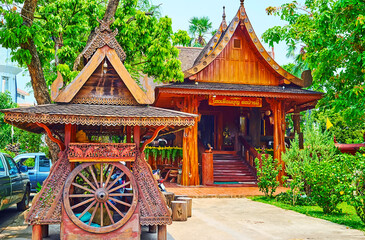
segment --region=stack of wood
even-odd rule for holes
[[[172,209],[172,220],[175,221],[187,221],[187,218],[192,216],[192,198],[190,198],[184,195],[176,195],[173,193],[165,192],[162,194],[164,194],[166,201],[167,205]]]

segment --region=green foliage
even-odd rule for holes
[[[4,122],[4,113],[1,113],[0,111],[0,149],[4,149],[7,145],[7,144],[11,143],[11,126]],[[6,93],[0,93],[0,109],[4,109],[17,107],[16,106],[16,104],[12,102],[11,96],[10,96],[9,92],[4,92]]]
[[[320,125],[323,132],[326,130],[326,123],[327,117],[334,126],[327,130],[336,137],[337,142],[342,143],[360,143],[364,142],[363,136],[365,132],[365,122],[359,122],[355,125],[350,125],[346,122],[342,112],[337,112],[333,109],[326,110],[322,110],[312,111],[313,117]]]
[[[191,39],[187,32],[183,30],[178,30],[178,32],[174,33],[173,37],[172,35],[173,45],[176,46],[190,46]]]
[[[350,167],[346,177],[349,179],[348,184],[348,197],[349,195],[348,203],[352,205],[355,209],[357,214],[365,224],[365,154],[358,152],[355,156],[344,154],[342,155],[341,160],[347,162]]]
[[[192,45],[195,46],[205,46],[207,42],[206,42],[205,38],[206,34],[210,31],[212,27],[212,23],[209,19],[208,17],[204,17],[198,18],[199,17],[194,17],[189,20],[189,31],[191,35],[193,40]]]
[[[278,176],[279,172],[281,169],[281,165],[278,165],[278,161],[277,159],[273,159],[271,155],[262,155],[262,160],[260,165],[260,161],[257,157],[255,160],[255,165],[257,173],[258,183],[259,190],[265,194],[265,196],[272,197],[276,190],[279,185],[279,181],[276,179]]]
[[[293,191],[289,190],[285,192],[283,192],[281,193],[276,196],[275,199],[280,202],[294,206],[296,205],[299,206],[311,206],[315,205],[315,202],[312,201],[310,197],[309,198],[306,194],[302,194],[294,193],[293,195]],[[295,199],[295,204],[293,204],[293,199]],[[296,194],[296,196],[292,196],[295,194]]]
[[[29,158],[25,160],[22,164],[22,165],[32,168],[35,166],[35,158]]]
[[[19,46],[31,39],[35,44],[43,67],[38,71],[43,71],[48,87],[56,79],[57,71],[61,72],[65,82],[69,83],[79,72],[73,70],[73,65],[76,58],[84,48],[90,33],[99,25],[97,18],[102,19],[106,8],[106,2],[101,2],[94,0],[44,0],[36,2],[35,17],[30,28],[23,24],[23,20],[20,14],[20,10],[12,7],[18,1],[8,1],[0,7],[3,20],[0,24],[0,43],[3,47],[11,49],[12,59],[25,67],[32,57],[29,51],[24,50]],[[125,65],[137,82],[142,75],[147,75],[154,78],[158,82],[167,82],[173,80],[183,80],[183,75],[178,58],[178,50],[173,46],[173,42],[183,44],[188,41],[182,32],[178,32],[175,39],[171,26],[171,19],[167,17],[160,18],[159,7],[152,5],[149,0],[120,0],[112,28],[118,28],[119,32],[117,39],[127,55]]]
[[[304,193],[320,206],[326,214],[335,210],[337,205],[342,202],[345,189],[345,173],[344,163],[338,157],[338,151],[334,145],[332,136],[327,132],[323,133],[318,125],[307,119],[304,131],[304,149],[299,149],[299,142],[297,137],[292,141],[291,145],[282,156],[282,158],[286,165],[286,172],[291,178],[289,185],[292,193],[292,205],[295,205],[299,195]]]
[[[13,129],[14,132],[12,140],[12,134],[11,125],[4,122],[4,114],[0,112],[0,149],[4,149],[7,146],[13,142],[16,142],[20,144],[20,152],[39,152],[42,141],[41,140],[41,135],[39,134],[30,133],[26,131],[19,129],[15,127]],[[16,104],[12,102],[12,100],[9,93],[0,93],[0,109],[15,108]]]
[[[15,153],[10,151],[6,149],[0,149],[0,152],[8,154],[13,158],[17,155]]]
[[[312,70],[314,82],[313,89],[326,92],[325,96],[319,103],[320,108],[329,109],[334,108],[337,112],[341,111],[344,118],[349,125],[355,126],[364,121],[365,115],[363,110],[365,107],[365,89],[364,85],[365,75],[365,19],[364,15],[365,1],[349,0],[321,0],[319,1],[307,1],[302,5],[295,1],[284,4],[280,7],[271,7],[267,8],[268,14],[276,15],[288,23],[284,27],[276,26],[266,31],[263,35],[263,39],[271,45],[283,41],[288,45],[289,52],[296,48],[297,46],[301,46],[300,53],[297,59],[297,63],[301,62],[306,64],[306,69]]]

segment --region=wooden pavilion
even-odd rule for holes
[[[110,23],[101,21],[93,41],[85,48],[83,55],[86,65],[79,74],[70,84],[60,91],[63,84],[60,77],[52,86],[52,94],[55,104],[41,105],[32,107],[1,110],[5,113],[4,119],[7,123],[34,133],[46,133],[60,148],[59,158],[52,167],[49,177],[45,181],[40,192],[34,197],[32,205],[26,216],[26,222],[33,226],[33,239],[41,239],[48,236],[48,224],[61,224],[61,239],[140,239],[141,225],[158,226],[158,239],[167,239],[166,225],[172,223],[171,214],[152,174],[151,168],[145,160],[143,150],[159,133],[173,131],[195,125],[197,115],[149,106],[152,101],[130,76],[124,65],[125,53],[114,37],[118,31],[111,32]],[[142,144],[140,140],[145,135],[152,136]]]
[[[302,89],[310,86],[311,82],[310,72],[304,72],[301,79],[289,73],[277,64],[271,54],[266,51],[255,33],[244,8],[244,1],[240,0],[241,4],[237,13],[228,25],[224,12],[222,22],[217,32],[202,50],[194,48],[181,48],[180,56],[189,61],[194,60],[191,64],[183,62],[183,66],[189,66],[184,72],[185,76],[184,82],[157,87],[155,106],[179,110],[200,115],[200,122],[189,128],[185,129],[182,137],[184,154],[183,159],[181,185],[199,185],[201,176],[204,184],[211,184],[215,182],[228,183],[255,184],[254,163],[254,158],[259,157],[260,149],[265,148],[285,167],[281,159],[281,154],[284,150],[289,134],[286,135],[287,125],[285,119],[287,114],[292,113],[295,133],[300,135],[299,112],[313,108],[321,97],[322,93]],[[209,147],[213,147],[214,163],[202,161],[202,155]],[[284,167],[280,174],[284,174]]]

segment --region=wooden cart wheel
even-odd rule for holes
[[[137,186],[133,176],[129,169],[120,163],[82,163],[74,169],[68,177],[64,186],[63,197],[64,208],[68,216],[73,222],[77,226],[86,231],[94,233],[105,233],[113,231],[119,228],[125,224],[133,214],[138,202],[137,190]]]

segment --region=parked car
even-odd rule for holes
[[[43,184],[44,180],[48,177],[52,163],[50,159],[48,159],[44,153],[27,153],[25,154],[21,154],[16,156],[14,159],[18,166],[25,166],[27,167],[27,171],[31,184],[31,192],[35,192],[38,185],[37,182],[41,185]]]
[[[30,192],[30,182],[29,177],[25,173],[28,169],[24,166],[18,167],[13,159],[9,155],[4,153],[0,153],[0,211],[14,204],[17,204],[17,208],[22,211],[26,210],[29,206]]]

